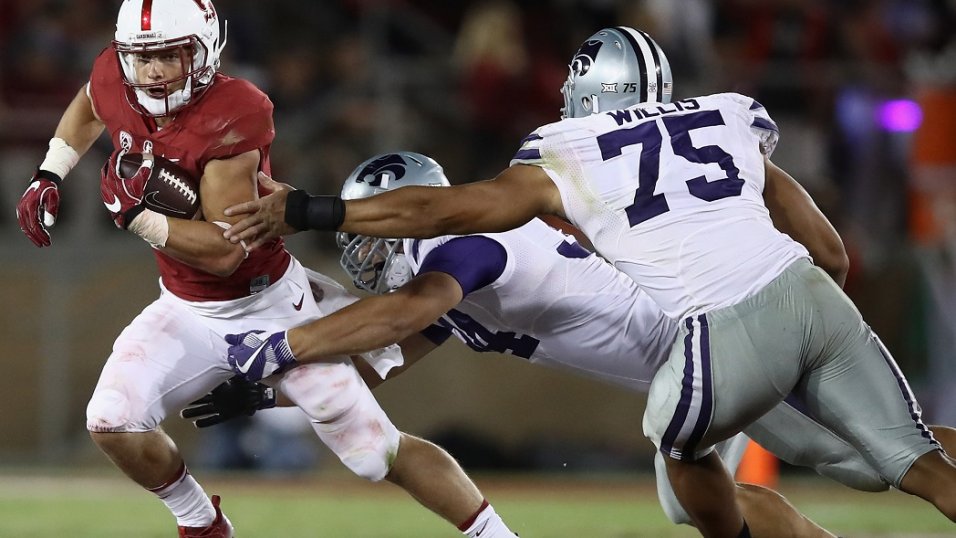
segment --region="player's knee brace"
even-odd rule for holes
[[[350,362],[334,364],[310,364],[291,370],[280,383],[280,390],[292,399],[311,419],[313,428],[322,441],[333,451],[348,468],[358,475],[372,481],[379,481],[386,476],[397,453],[400,434],[379,405]]]
[[[349,469],[359,476],[372,481],[380,481],[388,474],[398,452],[400,437],[400,433],[377,404],[370,392],[366,392],[367,396],[359,398],[353,408],[333,422],[327,423],[312,421],[313,428],[322,441],[332,450]]]
[[[126,431],[130,416],[130,402],[125,393],[115,389],[104,389],[95,391],[87,406],[87,429],[92,432],[117,432]]]

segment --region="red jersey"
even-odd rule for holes
[[[115,148],[126,148],[131,153],[152,153],[171,159],[199,179],[208,161],[227,158],[258,149],[261,154],[259,169],[270,174],[269,150],[275,134],[272,115],[273,106],[268,97],[250,82],[216,73],[213,82],[198,99],[178,112],[175,119],[158,130],[154,120],[135,111],[128,102],[118,59],[112,48],[106,48],[95,61],[90,79],[90,95],[96,112],[110,134]],[[233,274],[227,277],[219,277],[189,266],[154,248],[155,255],[164,286],[177,296],[190,301],[214,301],[234,299],[250,295],[277,281],[284,273],[291,259],[281,239],[276,239],[250,253]]]

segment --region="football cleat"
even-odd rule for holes
[[[211,498],[216,515],[214,521],[209,525],[205,527],[190,527],[178,526],[180,538],[234,538],[234,529],[231,523],[221,510],[220,505],[221,497],[214,494]]]

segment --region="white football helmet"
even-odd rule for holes
[[[220,61],[220,55],[225,45],[225,38],[220,40],[219,19],[211,0],[124,0],[119,11],[113,45],[119,59],[130,105],[142,114],[154,117],[169,116],[200,97],[212,82]],[[137,80],[134,64],[137,54],[178,50],[183,69],[182,76],[172,80],[155,83]],[[184,81],[184,87],[171,92],[170,87]]]
[[[565,104],[561,111],[563,118],[585,117],[591,114],[624,108],[640,103],[649,102],[670,103],[672,94],[673,79],[669,63],[662,49],[644,32],[628,27],[604,28],[587,39],[576,52],[569,65],[570,73],[561,90]]]
[[[385,239],[339,232],[336,236],[338,246],[343,249],[340,264],[358,288],[377,294],[388,292],[405,284],[412,276],[411,269],[402,250],[402,239]],[[432,159],[419,153],[403,151],[375,156],[359,165],[346,180],[340,195],[343,200],[363,198],[408,185],[441,187],[450,185],[440,165]]]

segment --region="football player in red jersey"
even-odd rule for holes
[[[253,253],[223,239],[221,231],[237,219],[224,216],[224,207],[258,198],[256,172],[269,172],[269,150],[275,133],[270,99],[249,82],[217,73],[223,44],[217,12],[208,0],[124,0],[119,11],[115,41],[96,58],[88,84],[78,93],[61,118],[47,155],[16,208],[21,229],[38,246],[48,246],[59,203],[58,185],[105,128],[116,149],[103,170],[100,192],[117,226],[137,234],[151,245],[159,267],[161,295],[126,327],[115,342],[87,408],[87,427],[95,443],[134,481],[156,494],[176,517],[180,536],[232,537],[233,526],[220,510],[218,496],[208,497],[188,471],[176,445],[159,426],[163,419],[233,375],[227,362],[224,335],[262,327],[273,333],[331,313],[338,292],[318,275],[310,274],[285,250],[279,238]],[[331,363],[294,369],[271,378],[310,418],[317,434],[354,473],[374,481],[385,478],[399,485],[432,511],[468,532],[480,526],[484,536],[513,536],[451,456],[433,444],[399,432],[376,402],[349,359],[346,355]],[[172,218],[142,207],[143,187],[152,161],[144,157],[141,169],[129,179],[120,177],[117,164],[126,153],[163,155],[200,179],[200,214],[193,220]],[[402,356],[396,348],[378,351],[367,359],[382,365],[401,364]],[[313,296],[312,285],[324,292]]]

